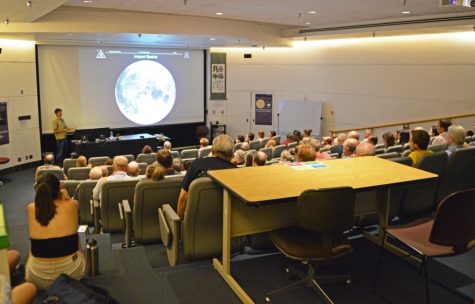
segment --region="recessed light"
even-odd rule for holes
[[[69,36],[73,36],[73,34],[71,33],[66,34]]]
[[[215,14],[221,16],[225,14],[222,12],[215,12],[217,13]]]
[[[83,0],[83,3],[93,3],[93,1],[91,0]]]
[[[308,11],[309,14],[316,14],[316,11]]]
[[[213,37],[210,38],[211,41],[215,41],[217,39]]]
[[[308,22],[305,22],[305,25],[310,25],[312,23]]]
[[[412,12],[408,11],[402,11],[402,14],[409,14]]]

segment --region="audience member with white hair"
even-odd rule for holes
[[[352,138],[358,141],[359,141],[360,137],[360,136],[359,132],[353,130],[349,132],[348,133],[347,139],[348,138]]]
[[[451,125],[448,129],[446,138],[448,146],[447,152],[449,155],[454,151],[460,149],[469,147],[467,146],[469,145],[465,143],[466,133],[465,129],[460,125]]]
[[[356,147],[355,155],[356,157],[367,156],[374,156],[375,154],[375,146],[369,142],[368,141],[360,144]]]
[[[346,139],[343,145],[343,150],[342,157],[348,158],[346,157],[351,157],[355,154],[356,150],[356,146],[357,147],[359,143],[358,140],[357,140],[353,138],[350,138]]]
[[[139,164],[135,161],[131,161],[127,166],[127,172],[129,176],[134,177],[138,177],[140,174],[140,168]]]
[[[103,182],[107,180],[126,180],[132,178],[127,174],[128,166],[128,159],[124,156],[116,156],[113,160],[112,171],[113,169],[112,175],[99,179],[93,191],[93,198],[96,200],[100,200]]]

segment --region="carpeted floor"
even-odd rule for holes
[[[210,260],[198,261],[182,261],[177,267],[168,267],[164,247],[159,244],[122,249],[117,242],[121,240],[120,236],[111,237],[106,234],[89,236],[98,239],[100,256],[100,276],[85,279],[88,282],[107,289],[115,299],[123,303],[240,303],[238,299],[214,269]],[[354,252],[333,266],[321,269],[323,273],[349,273],[352,277],[352,287],[342,284],[324,285],[324,288],[336,303],[421,303],[425,302],[424,281],[415,268],[398,259],[391,259],[383,265],[377,286],[379,295],[372,293],[371,287],[378,251],[378,247],[362,238],[353,240]],[[278,253],[257,254],[249,252],[233,258],[232,269],[233,276],[257,303],[265,303],[265,292],[293,282],[287,278],[283,268],[290,262]],[[26,205],[33,200],[33,169],[28,169],[10,175],[13,181],[0,188],[0,202],[4,204],[7,216],[11,246],[22,252],[22,262],[26,258],[29,246],[25,210]],[[456,290],[468,297],[475,298],[475,250],[460,257],[440,259],[432,268],[432,274],[439,282]],[[298,286],[291,290],[273,297],[273,303],[322,303],[318,296],[311,290],[303,286]],[[471,303],[466,299],[460,297],[432,282],[431,287],[433,303]],[[292,263],[293,266],[302,268],[302,265]],[[387,253],[386,259],[391,256]]]

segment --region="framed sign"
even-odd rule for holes
[[[210,96],[210,100],[226,100],[226,53],[211,53],[211,71],[210,75],[211,79],[210,84],[211,89]]]
[[[0,101],[0,145],[4,145],[9,143],[9,136],[8,123],[7,106],[7,102],[5,101]]]
[[[268,125],[272,126],[272,113],[273,95],[271,94],[260,94],[256,93],[255,96],[255,103],[254,101],[255,107],[254,106],[255,115],[255,124],[258,125]]]

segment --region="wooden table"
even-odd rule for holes
[[[320,161],[328,167],[309,170],[297,170],[286,165],[279,165],[211,171],[207,172],[211,178],[223,187],[223,253],[222,262],[217,259],[213,259],[213,265],[223,278],[239,297],[243,303],[255,303],[233,278],[231,274],[230,263],[230,242],[233,237],[267,231],[295,224],[296,199],[305,190],[310,189],[349,186],[359,191],[375,190],[379,188],[388,189],[387,200],[377,205],[381,228],[387,227],[388,221],[388,211],[391,187],[417,182],[435,179],[437,175],[387,160],[374,157],[355,158]],[[231,196],[236,196],[241,200],[231,200]]]

